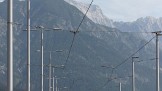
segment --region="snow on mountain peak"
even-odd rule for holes
[[[112,20],[107,18],[103,13],[100,7],[96,5],[92,5],[91,8],[90,7],[88,14],[87,12],[87,17],[93,21],[94,22],[98,24],[105,25],[105,26],[114,27],[113,25],[113,21]],[[79,9],[81,12],[85,13],[87,11],[89,4],[88,4],[81,2],[80,2],[76,0],[65,0],[65,1]]]

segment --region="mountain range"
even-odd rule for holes
[[[104,15],[100,7],[96,5],[92,5],[87,15],[88,18],[90,19],[94,22],[98,24],[104,25],[110,27],[117,28],[122,31],[136,31],[147,32],[160,31],[162,28],[162,18],[156,18],[149,16],[144,17],[140,18],[135,21],[131,22],[114,21],[111,19],[110,19]],[[84,13],[85,13],[88,8],[89,4],[77,1],[78,0],[65,0],[65,1],[74,6]]]
[[[75,34],[75,40],[70,53],[69,59],[67,62],[65,69],[56,69],[55,76],[60,77],[67,77],[64,79],[60,79],[58,83],[59,89],[65,86],[69,88],[66,90],[76,91],[97,91],[118,90],[116,86],[120,80],[122,83],[122,89],[126,91],[131,90],[131,78],[127,78],[127,76],[131,76],[131,58],[130,56],[149,41],[153,37],[146,34],[147,38],[143,38],[143,34],[133,33],[123,33],[123,31],[143,31],[138,29],[138,27],[144,31],[148,29],[156,30],[155,28],[160,29],[160,23],[159,19],[155,19],[157,21],[153,22],[154,18],[148,17],[150,20],[146,18],[141,18],[134,22],[124,23],[126,22],[114,22],[110,19],[106,18],[102,13],[98,6],[93,5],[91,10],[87,13],[91,13],[84,20],[79,29],[79,33]],[[84,15],[85,10],[78,9],[72,4],[67,3],[63,0],[35,0],[31,2],[31,28],[35,28],[35,26],[44,26],[44,63],[46,66],[49,62],[49,55],[47,51],[64,50],[64,53],[52,53],[52,65],[60,65],[65,64],[69,51],[74,34],[68,30],[76,30],[78,27]],[[14,66],[14,85],[15,91],[25,91],[26,87],[26,32],[22,30],[26,29],[26,2],[17,0],[14,0]],[[145,90],[150,91],[155,90],[155,61],[149,61],[149,59],[155,58],[155,46],[154,42],[151,42],[135,55],[133,56],[138,56],[141,58],[138,60],[144,60],[148,62],[137,63],[135,67],[138,68],[135,70],[136,80],[137,86],[136,87],[137,91]],[[5,2],[0,3],[0,91],[6,91],[6,72],[7,66],[6,59],[7,57],[6,52],[7,48],[6,39],[7,39],[6,34],[7,17],[6,13],[7,9],[6,10],[7,1],[3,1]],[[40,81],[41,77],[40,75],[41,71],[40,64],[40,53],[35,51],[41,48],[40,43],[40,32],[32,31],[31,36],[31,91],[39,91],[41,87]],[[126,60],[126,63],[122,65],[115,69],[113,75],[111,69],[101,67],[104,66],[110,66],[112,67],[117,65]],[[45,90],[48,90],[48,82],[47,78],[48,74],[48,68],[45,67],[44,72],[45,70]],[[124,77],[126,78],[110,81],[112,82],[106,83],[111,77]],[[62,28],[64,31],[45,31],[46,29],[50,29],[52,28]],[[99,18],[95,18],[95,15],[92,13],[98,14]],[[142,23],[141,24],[134,26],[138,23]],[[81,6],[85,6],[82,3]],[[130,59],[127,60],[128,56]],[[104,22],[102,25],[102,21]],[[159,26],[158,28],[155,26]]]

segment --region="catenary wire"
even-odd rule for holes
[[[64,63],[65,66],[63,67],[66,67],[68,61],[71,53],[72,47],[73,47],[76,36],[76,35],[79,31],[79,29],[81,26],[90,8],[93,3],[93,0],[90,2],[92,3],[90,3],[88,8],[81,21],[79,24],[79,25],[76,31],[73,31],[73,35],[74,33],[73,37],[69,50],[67,57],[65,61],[65,65]]]
[[[75,38],[77,33],[76,32],[79,31],[79,29],[82,24],[82,22],[84,21],[85,18],[87,13],[88,13],[88,11],[91,5],[92,5],[93,0],[92,0],[91,4],[89,5],[89,7],[87,11],[85,14],[76,31],[74,32],[73,39],[72,39],[72,42],[69,49],[68,55],[66,60],[65,66],[67,64],[68,61],[70,56],[72,48],[74,44]],[[128,61],[128,59],[129,59],[137,53],[142,49],[148,44],[156,37],[154,37],[153,38],[138,50],[125,60],[116,66],[115,66],[115,68],[118,68],[120,65],[124,64],[126,61]],[[121,32],[121,33],[151,33],[151,32]],[[95,32],[95,31],[84,31],[84,32]],[[110,77],[112,76],[114,69],[113,69],[111,74]],[[108,82],[107,83],[109,83],[109,81],[111,81],[111,80],[108,80]],[[106,31],[106,32],[111,32],[111,31]],[[16,24],[16,25],[20,25],[20,24]],[[96,31],[96,32],[100,32],[100,31]],[[112,31],[112,32],[115,32],[115,31]],[[35,26],[33,26],[34,28]],[[104,33],[105,31],[103,31]],[[101,31],[102,32],[102,31]]]
[[[156,36],[155,36],[152,38],[141,47],[135,52],[123,61],[117,65],[116,65],[114,69],[118,68],[120,66],[126,62],[133,56],[141,50],[154,39]]]
[[[93,2],[93,0],[92,1],[89,6],[81,21],[76,31],[74,31],[74,34],[71,45],[70,46],[68,54],[66,61],[65,65],[66,63],[67,65],[67,62],[70,56],[72,47],[73,47],[75,39],[77,32],[79,32],[79,28],[80,28],[88,12]],[[117,68],[121,65],[125,63],[127,60],[128,62],[128,58],[129,59],[137,53],[142,49],[156,37],[153,37],[153,38],[138,50],[130,56],[125,60],[116,66],[115,68]],[[116,31],[81,31],[84,32],[118,32]],[[122,33],[153,33],[151,32],[119,32]],[[12,24],[16,25],[22,25],[24,24],[16,23],[16,22]],[[33,27],[37,27],[35,26],[30,26]],[[47,29],[51,29],[53,28],[49,28]]]
[[[79,29],[82,23],[85,18],[85,14],[84,17],[79,25],[79,26],[76,30],[78,31],[74,31],[66,29],[62,29],[61,31],[65,31],[74,32],[108,32],[112,33],[110,32],[115,33],[119,33],[117,32],[122,33],[142,33],[149,34],[152,33],[150,34],[154,33],[150,31],[144,32],[139,32],[141,31],[137,32],[125,31],[103,31],[99,30],[101,31],[95,30],[90,31],[92,30],[80,31],[79,30]],[[20,23],[14,22],[13,25],[22,26],[23,26],[25,25]],[[30,25],[30,27],[31,27],[35,28],[39,26],[37,25]],[[46,29],[50,29],[49,30],[54,28],[47,27],[43,27]],[[118,29],[116,28],[111,28],[114,29]],[[88,13],[87,11],[86,14]]]
[[[153,37],[141,47],[135,52],[130,56],[120,63],[113,68],[111,74],[110,73],[110,78],[112,78],[112,75],[115,69],[117,69],[117,68],[125,63],[133,56],[141,50],[153,40],[156,36]],[[113,80],[109,79],[100,87],[98,87],[100,88],[95,91],[97,91],[104,87],[110,82]]]
[[[89,9],[93,2],[93,0],[92,1],[91,4],[89,5],[89,7],[86,13],[85,14],[78,27],[76,31],[74,31],[73,39],[72,39],[72,42],[69,49],[68,55],[65,63],[65,66],[67,63],[69,59],[71,53],[71,51],[74,44],[75,38],[78,31],[79,31],[80,26],[81,26],[86,16],[86,15],[88,13]],[[115,66],[115,69],[118,68],[120,65],[124,64],[127,61],[133,56],[140,51],[142,49],[148,44],[155,38],[154,36],[151,40],[149,41],[143,46],[141,48],[131,55],[131,56],[128,57],[128,58],[116,66]],[[152,33],[152,32],[121,32],[121,33]],[[85,31],[85,32],[95,32],[95,31]],[[106,32],[116,32],[116,31],[106,31]],[[108,80],[107,83],[109,83],[111,80]],[[113,70],[111,75],[112,77],[113,71]],[[16,24],[16,25],[20,25],[20,24]],[[100,31],[96,31],[96,32],[100,32]],[[105,32],[105,31],[102,31]],[[114,69],[113,69],[114,70]]]

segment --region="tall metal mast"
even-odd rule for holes
[[[134,59],[136,58],[140,58],[138,57],[132,57],[132,91],[135,91],[135,79],[134,66]]]
[[[159,36],[161,36],[162,34],[161,33],[162,31],[158,31],[154,32],[151,32],[156,34],[156,91],[160,91],[160,67],[159,62],[160,64],[159,55]]]
[[[13,24],[12,26],[13,22],[13,0],[8,0],[8,11],[7,9],[8,13],[7,16],[8,14],[8,19],[7,22],[8,20],[7,25],[7,91],[13,91]]]
[[[30,0],[27,0],[27,91],[30,91]]]
[[[49,91],[51,91],[51,51],[48,53],[50,53],[49,66]]]
[[[122,91],[121,81],[119,84],[119,91]]]

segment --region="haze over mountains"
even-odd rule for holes
[[[152,36],[145,34],[146,38],[143,37],[144,34],[134,33],[123,33],[120,31],[146,31],[144,30],[152,31],[155,29],[161,29],[161,24],[160,19],[155,19],[150,17],[146,18],[142,18],[134,22],[114,22],[103,15],[101,10],[97,6],[93,5],[88,15],[79,29],[79,32],[76,36],[69,59],[66,66],[66,69],[57,69],[54,76],[61,77],[65,76],[66,79],[59,80],[59,88],[66,86],[69,91],[98,91],[117,90],[116,86],[120,80],[122,81],[123,91],[131,91],[131,79],[126,76],[131,76],[131,59],[128,59],[126,63],[122,65],[112,73],[111,69],[104,68],[100,67],[104,65],[109,66],[115,66],[119,64],[140,48],[152,38]],[[62,53],[52,53],[52,65],[60,65],[64,64],[67,57],[68,51],[71,45],[73,34],[67,30],[76,30],[84,15],[83,13],[86,9],[84,5],[85,4],[81,4],[80,8],[84,6],[83,10],[81,10],[68,3],[63,0],[31,0],[31,23],[32,27],[41,25],[47,28],[61,28],[65,31],[44,31],[44,51],[57,50],[61,49],[65,51]],[[15,91],[21,91],[26,89],[26,32],[21,30],[26,29],[26,3],[18,0],[14,0],[14,22],[20,24],[14,24],[14,85]],[[140,57],[140,60],[145,60],[148,62],[136,63],[136,75],[137,91],[151,91],[155,90],[155,61],[147,61],[155,57],[155,46],[153,42],[150,43],[135,55]],[[0,4],[0,90],[5,91],[6,87],[6,46],[6,19],[6,1]],[[40,65],[40,53],[35,51],[40,49],[40,32],[34,31],[31,35],[31,73],[31,91],[40,91],[40,67],[35,65]],[[111,74],[112,77],[127,77],[123,79],[120,79],[112,81],[108,84],[105,85]],[[48,90],[48,81],[46,78],[48,75],[48,68],[45,68],[45,85],[45,89]],[[44,54],[44,64],[48,64],[49,59],[49,55],[46,51]],[[78,5],[77,3],[74,5]]]
[[[110,27],[114,27],[117,28],[122,31],[138,31],[147,32],[145,31],[149,32],[158,31],[162,30],[162,18],[156,18],[149,16],[144,17],[140,18],[133,22],[130,22],[114,21],[105,16],[99,6],[95,5],[92,5],[92,6],[88,14],[87,13],[88,18],[95,22],[95,23],[108,26]],[[81,11],[84,13],[85,13],[89,5],[89,4],[84,3],[74,0],[64,0],[66,1],[72,5],[76,7]]]
[[[92,8],[91,6],[89,13],[88,11],[87,17],[93,21],[94,22],[98,24],[103,25],[114,28],[116,28],[123,32],[148,32],[161,31],[162,29],[162,18],[157,18],[150,16],[143,17],[139,18],[135,21],[131,22],[115,21],[112,20],[105,16],[100,7],[96,5],[92,5]],[[84,13],[87,11],[89,4],[85,3],[75,0],[65,0],[65,1],[74,6]],[[142,33],[138,35],[140,36],[140,37],[145,39],[149,38],[148,36],[148,33],[147,35],[143,33]],[[153,34],[150,34],[149,36],[153,36]]]

